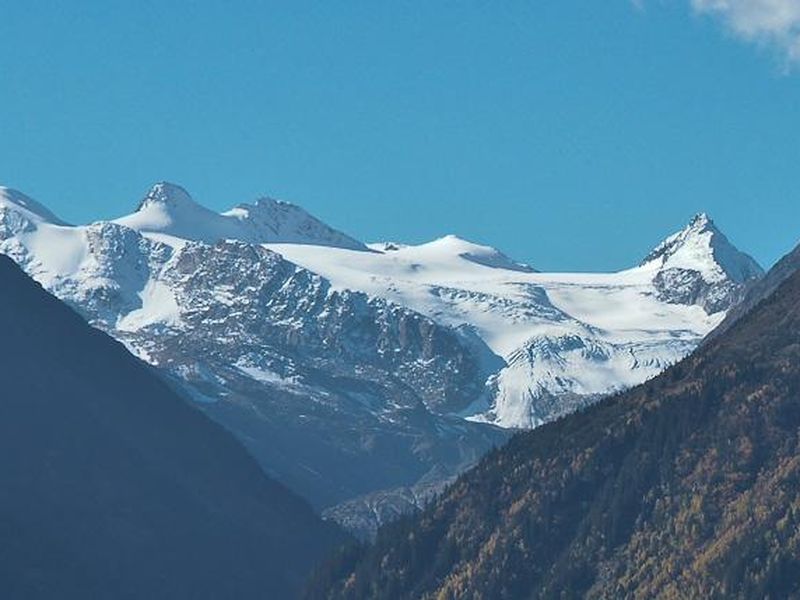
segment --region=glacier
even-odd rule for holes
[[[643,382],[685,356],[723,319],[727,310],[739,301],[748,284],[763,276],[762,268],[750,257],[736,249],[706,214],[695,216],[685,229],[667,238],[637,266],[615,273],[542,273],[509,260],[500,252],[451,235],[422,245],[371,244],[374,254],[334,248],[322,253],[310,245],[267,244],[268,248],[330,280],[338,288],[362,291],[412,309],[450,327],[471,326],[505,365],[488,379],[485,391],[461,416],[512,428],[531,428],[570,412],[600,397]]]
[[[268,472],[308,498],[318,509],[362,534],[371,535],[380,523],[428,497],[517,429],[536,427],[622,389],[641,383],[692,351],[764,273],[754,260],[734,247],[706,214],[697,215],[681,230],[657,245],[639,264],[617,273],[548,273],[516,261],[496,249],[451,235],[420,245],[386,242],[365,244],[325,224],[296,205],[264,198],[219,214],[200,205],[180,186],[163,182],[150,188],[132,215],[73,227],[22,193],[0,187],[0,247],[42,285],[154,367],[190,400],[238,436]]]

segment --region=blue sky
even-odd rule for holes
[[[126,214],[155,180],[182,183],[201,203],[220,210],[264,194],[296,202],[326,221],[362,239],[419,242],[450,233],[499,247],[511,256],[545,270],[619,269],[635,263],[665,234],[682,226],[695,212],[708,211],[734,242],[767,266],[800,240],[800,45],[798,0],[543,1],[251,2],[141,2],[1,2],[0,11],[0,183],[29,193],[69,221],[80,222]],[[781,21],[763,12],[782,7]]]

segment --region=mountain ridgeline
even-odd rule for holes
[[[382,489],[390,500],[395,488],[407,499],[406,487],[419,483],[426,488],[451,478],[509,435],[498,428],[466,421],[449,413],[463,409],[482,389],[487,373],[480,357],[491,353],[473,333],[441,326],[417,312],[355,291],[334,289],[327,280],[288,261],[258,242],[300,242],[326,252],[333,243],[357,253],[371,253],[366,247],[324,225],[297,207],[266,200],[239,206],[221,216],[195,203],[181,187],[159,183],[147,194],[136,213],[114,221],[70,227],[34,201],[15,191],[0,192],[0,251],[9,255],[50,291],[156,368],[189,400],[236,435],[270,474],[309,500],[319,511]],[[361,533],[375,531],[383,510],[357,502],[339,520]]]
[[[496,249],[450,235],[416,246],[393,243],[365,244],[321,222],[296,205],[265,198],[218,213],[200,205],[180,186],[160,182],[147,192],[132,215],[73,227],[24,194],[0,187],[0,252],[9,256],[45,288],[152,366],[192,403],[237,436],[267,472],[358,535],[370,537],[381,523],[421,504],[490,449],[505,442],[516,429],[536,427],[652,377],[691,352],[761,276],[761,269],[750,257],[736,249],[707,215],[700,215],[663,242],[638,265],[617,273],[544,273],[516,261]]]
[[[720,335],[652,381],[528,433],[518,435],[463,476],[423,512],[382,529],[374,545],[348,548],[320,570],[308,591],[307,598],[390,599],[639,598],[800,598],[800,273],[780,272],[778,287]]]
[[[0,382],[0,451],[3,479],[0,491],[0,585],[6,598],[293,598],[316,560],[347,537],[335,527],[319,519],[305,502],[282,485],[266,477],[235,438],[172,392],[150,367],[133,357],[122,345],[95,329],[24,274],[9,258],[0,255]]]

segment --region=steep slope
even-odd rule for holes
[[[335,248],[324,252],[309,246],[274,244],[267,246],[296,263],[326,277],[339,289],[358,290],[416,310],[443,325],[471,328],[505,363],[493,373],[481,398],[460,414],[473,420],[509,427],[532,428],[592,402],[600,397],[645,381],[688,354],[740,299],[746,289],[763,274],[753,259],[735,249],[706,215],[697,215],[683,230],[665,239],[638,267],[617,273],[540,273],[511,261],[498,251],[450,236],[423,245],[374,244],[375,253],[356,253]]]
[[[260,199],[254,205],[242,204],[220,215],[195,202],[186,190],[174,184],[162,182],[155,185],[147,194],[134,214],[117,219],[116,223],[146,234],[171,236],[176,238],[212,244],[220,240],[232,239],[254,243],[287,243],[337,247],[360,251],[368,250],[363,244],[323,223],[296,205],[267,198]]]
[[[501,432],[441,415],[462,406],[480,391],[484,375],[456,332],[439,327],[413,312],[358,294],[332,291],[326,281],[290,263],[266,249],[237,242],[221,242],[213,246],[190,242],[174,252],[160,271],[154,287],[163,287],[178,315],[171,324],[142,325],[160,310],[145,306],[146,319],[135,312],[119,321],[115,334],[138,353],[183,384],[204,410],[236,433],[266,468],[321,508],[380,489],[411,485],[433,470],[454,474],[505,437]]]
[[[709,342],[728,330],[740,319],[771,294],[788,278],[800,270],[800,245],[785,256],[769,271],[767,275],[751,285],[742,301],[728,311],[723,322],[712,331],[707,338]]]
[[[800,274],[795,273],[750,313],[710,344],[652,381],[585,410],[513,439],[461,478],[423,514],[383,529],[375,546],[350,549],[322,570],[307,596],[311,598],[542,598],[565,597],[610,598],[800,598],[800,313]]]
[[[749,256],[737,250],[706,214],[702,213],[695,216],[685,229],[669,237],[644,259],[642,266],[657,265],[657,275],[652,279],[660,298],[668,302],[682,304],[699,304],[709,313],[728,310],[737,304],[746,288],[747,284],[760,278],[763,274],[761,267]]]
[[[238,222],[245,238],[257,242],[310,244],[318,246],[343,248],[353,250],[367,250],[364,244],[316,219],[301,208],[290,203],[269,198],[260,198],[253,204],[240,204],[222,215]]]
[[[691,351],[760,272],[751,259],[735,250],[707,217],[698,215],[683,231],[665,241],[641,266],[615,274],[542,274],[494,249],[451,236],[417,246],[390,244],[368,248],[321,223],[297,207],[266,199],[219,214],[200,206],[179,186],[161,182],[152,188],[132,215],[113,221],[70,227],[27,198],[11,193],[0,209],[0,252],[8,254],[45,287],[162,372],[206,412],[236,434],[268,472],[338,520],[369,532],[400,507],[420,502],[511,434],[498,428],[532,428],[650,378]]]
[[[184,188],[164,181],[153,186],[140,203],[135,213],[116,219],[115,223],[141,232],[166,235],[175,237],[212,243],[222,239],[236,238],[240,233],[235,222],[196,203]]]
[[[376,493],[405,496],[408,489],[449,479],[508,437],[508,433],[453,416],[481,394],[495,357],[471,331],[450,329],[410,310],[360,293],[334,290],[327,281],[259,245],[231,238],[222,230],[233,222],[198,206],[183,190],[160,183],[147,196],[132,219],[69,227],[38,220],[0,236],[0,251],[8,254],[51,291],[156,368],[209,415],[233,432],[257,458],[264,470],[310,500],[320,511],[344,502],[362,514],[360,496]],[[362,522],[364,531],[374,531],[384,513],[372,510],[347,523]],[[9,204],[7,213],[22,222],[26,208]]]
[[[39,203],[16,190],[0,186],[0,225],[5,232],[18,232],[24,229],[27,223],[49,223],[55,225],[67,225],[48,209]]]
[[[3,483],[0,492],[0,529],[3,541],[0,553],[0,584],[6,597],[26,598],[83,597],[148,598],[291,597],[316,558],[343,538],[332,526],[322,522],[300,498],[264,476],[256,463],[231,435],[175,395],[151,370],[106,335],[88,326],[80,317],[30,280],[9,258],[0,255],[0,381],[0,454],[3,458]]]

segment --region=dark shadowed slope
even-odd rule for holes
[[[5,598],[286,598],[292,595],[318,556],[341,539],[339,532],[317,518],[305,503],[279,484],[266,479],[255,462],[228,433],[174,395],[150,370],[109,337],[85,324],[81,318],[30,280],[10,259],[0,255],[0,513],[0,587]]]
[[[800,273],[795,273],[725,334],[651,382],[587,410],[513,439],[464,476],[424,513],[382,531],[376,546],[343,553],[319,573],[308,595],[313,598],[428,598],[443,599],[512,598],[800,598]]]
[[[709,334],[704,343],[708,343],[728,330],[741,318],[749,312],[759,303],[775,291],[783,282],[800,269],[800,246],[797,246],[794,250],[785,256],[770,270],[768,274],[760,279],[753,281],[741,302],[731,308],[722,323]]]

